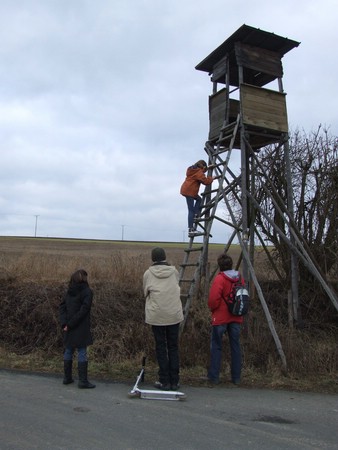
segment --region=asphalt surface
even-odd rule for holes
[[[185,401],[152,400],[127,397],[133,385],[98,382],[96,389],[78,390],[76,383],[64,386],[61,378],[20,373],[0,370],[0,450],[40,449],[44,450],[65,449],[69,450],[120,449],[157,449],[192,449],[196,450],[241,449],[265,450],[322,449],[338,449],[338,395],[328,395],[282,391],[260,390],[231,387],[197,387],[182,386],[180,390],[188,396]],[[141,388],[152,389],[151,385],[145,383]]]

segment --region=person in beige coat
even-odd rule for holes
[[[159,381],[155,382],[155,387],[164,390],[177,390],[179,386],[179,325],[183,318],[183,314],[182,305],[180,297],[179,276],[177,269],[166,262],[166,255],[163,248],[157,247],[153,249],[151,254],[153,263],[146,271],[143,276],[143,287],[145,298],[145,322],[152,326],[155,342],[156,357],[159,367]]]

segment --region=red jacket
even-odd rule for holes
[[[229,270],[224,272],[219,272],[214,279],[210,291],[208,301],[208,306],[212,314],[212,325],[218,325],[225,324],[233,322],[242,323],[243,321],[243,316],[235,316],[230,313],[224,299],[230,292],[232,288],[233,282],[230,280],[238,281],[239,277],[239,272],[234,270]],[[242,278],[242,283],[244,286],[244,281]]]
[[[186,178],[181,187],[180,191],[181,195],[190,197],[197,198],[199,189],[201,183],[205,185],[211,184],[213,180],[213,176],[207,177],[203,174],[207,171],[207,168],[203,169],[195,165],[188,168],[186,172]]]

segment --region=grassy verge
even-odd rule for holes
[[[278,367],[271,369],[267,375],[251,369],[243,369],[243,373],[241,387],[249,389],[257,388],[262,389],[273,389],[332,394],[338,394],[338,379],[336,375],[332,374],[304,377],[300,377],[296,374],[282,374]],[[28,355],[19,355],[9,352],[2,348],[0,351],[0,369],[55,375],[62,376],[62,356],[55,355],[47,358],[40,352],[36,352]],[[118,382],[133,385],[141,369],[142,354],[139,359],[128,360],[113,364],[107,363],[99,363],[91,360],[89,368],[90,377],[97,380],[112,382]],[[205,367],[199,366],[191,368],[181,368],[181,382],[182,386],[186,385],[197,387],[209,387],[208,383],[203,379],[206,375],[206,371]],[[146,368],[145,382],[150,385],[157,379],[157,365],[152,361],[147,361]],[[223,374],[219,388],[233,387],[225,373]]]
[[[77,268],[84,267],[90,275],[90,284],[94,292],[94,304],[92,314],[94,345],[90,347],[90,377],[133,385],[139,372],[143,352],[147,354],[146,381],[151,384],[157,377],[157,367],[154,357],[154,343],[150,327],[144,323],[144,302],[142,286],[143,273],[150,266],[150,249],[159,244],[165,248],[169,261],[178,267],[182,262],[185,244],[173,243],[142,243],[77,240],[0,238],[2,249],[0,257],[0,298],[1,302],[0,321],[0,368],[62,375],[62,335],[58,318],[58,306],[67,286],[70,274]],[[265,258],[256,258],[257,266],[256,273],[262,276],[261,285],[288,363],[288,373],[282,372],[280,360],[267,320],[257,296],[252,297],[251,307],[241,337],[243,356],[243,369],[242,384],[243,388],[262,388],[334,393],[338,392],[337,362],[338,356],[336,312],[329,308],[323,312],[319,307],[321,298],[313,292],[304,294],[303,299],[311,298],[311,308],[304,309],[304,326],[301,330],[288,325],[287,292],[275,277],[269,277],[270,271]],[[181,385],[207,386],[201,379],[206,373],[210,336],[210,313],[207,307],[208,284],[203,280],[192,305],[180,345],[181,359]],[[221,387],[229,387],[229,346],[224,344],[224,364]],[[222,244],[211,244],[209,250],[209,273],[213,273],[218,255],[222,248]],[[234,258],[240,253],[237,245],[229,250]]]

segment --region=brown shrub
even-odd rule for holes
[[[113,246],[108,244],[94,249],[88,244],[83,243],[81,249],[69,243],[59,249],[56,243],[49,249],[38,247],[25,252],[9,251],[3,253],[0,262],[0,339],[8,349],[18,354],[26,354],[39,350],[50,356],[60,355],[62,351],[62,335],[58,320],[58,306],[65,292],[70,275],[76,268],[83,267],[89,272],[89,281],[94,293],[94,302],[92,312],[94,344],[91,348],[91,358],[96,361],[112,364],[132,359],[144,353],[155,362],[153,337],[150,327],[144,323],[144,301],[142,289],[142,275],[150,263],[150,251],[153,245],[127,245]],[[279,283],[265,280],[263,288],[291,372],[301,375],[333,373],[337,370],[337,336],[335,324],[318,324],[312,319],[308,323],[312,325],[300,330],[288,330],[285,296]],[[253,298],[250,312],[245,321],[242,337],[244,368],[266,373],[280,366],[279,356],[259,301]],[[193,302],[180,345],[182,367],[208,366],[210,335],[210,316],[207,306],[207,292],[203,287]],[[182,249],[169,243],[166,248],[168,260],[178,266],[182,257]],[[228,344],[224,344],[224,360],[226,368],[230,359]],[[216,248],[210,255],[213,267],[220,249]]]

